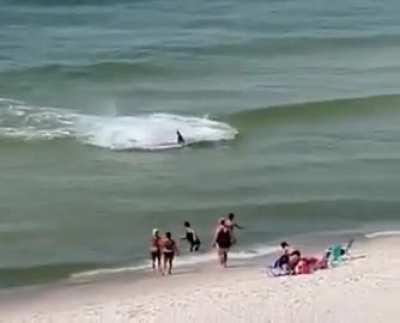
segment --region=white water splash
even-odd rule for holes
[[[177,143],[176,131],[179,130],[184,136],[186,145],[200,143],[233,140],[239,132],[226,123],[211,120],[206,117],[203,118],[162,113],[156,113],[133,116],[103,116],[87,115],[61,109],[42,107],[33,107],[23,103],[6,99],[0,99],[0,137],[24,140],[51,140],[61,138],[73,138],[85,144],[113,150],[160,150],[183,147]]]
[[[177,138],[176,131],[179,130],[183,135],[187,145],[196,143],[221,141],[234,139],[238,132],[233,128],[227,124],[203,118],[181,116],[170,114],[152,114],[148,115],[123,117],[105,117],[81,116],[78,120],[76,128],[79,139],[89,144],[100,147],[107,148],[114,150],[140,149],[149,150],[158,150],[182,147],[177,142]]]

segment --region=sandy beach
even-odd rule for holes
[[[184,268],[179,269],[175,275],[169,277],[149,276],[140,280],[132,281],[126,276],[89,283],[78,283],[39,290],[20,289],[2,292],[0,298],[1,322],[189,322],[364,322],[398,322],[400,311],[398,303],[400,296],[400,252],[396,247],[400,241],[400,237],[389,236],[371,239],[355,244],[351,260],[336,268],[316,272],[310,275],[274,278],[268,277],[261,265],[243,265],[232,263],[232,267],[225,270],[220,269],[210,264],[195,272]]]

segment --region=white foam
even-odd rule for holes
[[[400,235],[400,230],[393,230],[391,231],[380,231],[366,234],[365,237],[370,239],[387,236],[391,236]]]
[[[100,276],[124,273],[150,269],[150,263],[146,264],[143,264],[135,266],[129,266],[114,268],[103,268],[87,271],[76,273],[74,273],[70,275],[70,279],[74,280],[77,279],[92,278]]]
[[[76,115],[68,111],[60,109],[56,109],[45,107],[33,107],[18,101],[13,101],[8,99],[0,100],[0,137],[23,140],[27,141],[32,140],[51,140],[61,138],[70,137],[74,135],[73,125],[75,125]]]
[[[139,116],[109,117],[79,116],[77,126],[77,132],[81,140],[89,144],[100,147],[107,148],[114,150],[140,149],[147,150],[158,150],[182,147],[177,142],[176,130],[179,130],[183,135],[187,144],[228,140],[234,139],[237,134],[237,130],[224,123],[210,120],[206,118],[190,117],[171,114],[163,114],[159,113]]]
[[[234,139],[238,133],[236,129],[225,123],[211,120],[206,117],[183,116],[163,113],[155,113],[132,116],[98,116],[81,114],[66,110],[43,107],[34,107],[20,102],[7,99],[0,99],[0,137],[12,138],[26,140],[49,140],[68,137],[74,138],[82,143],[113,150],[130,150],[134,149],[145,150],[160,150],[183,147],[177,143],[176,131],[179,130],[183,135],[188,146],[196,143],[226,141]]]
[[[0,103],[8,103],[23,104],[23,102],[21,101],[16,100],[9,98],[0,98]]]
[[[41,130],[29,128],[21,129],[17,129],[9,127],[0,127],[0,137],[16,139],[21,139],[26,141],[35,140],[51,140],[59,138],[66,138],[71,136],[71,132],[67,129],[45,130]]]
[[[116,274],[120,274],[124,273],[151,270],[151,264],[149,260],[143,263],[136,265],[113,268],[103,268],[71,274],[69,279],[87,279]],[[252,248],[229,253],[229,259],[234,260],[249,260],[258,257],[269,255],[279,251],[279,247],[257,245]],[[215,252],[206,252],[208,253],[194,254],[176,257],[174,266],[178,268],[184,266],[193,266],[199,264],[215,261],[218,261]]]

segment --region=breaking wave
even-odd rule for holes
[[[73,138],[85,144],[113,150],[159,150],[177,148],[183,146],[177,144],[176,131],[179,130],[185,138],[185,144],[190,145],[199,143],[224,141],[234,139],[238,133],[236,129],[225,123],[211,120],[206,117],[185,116],[163,113],[155,113],[132,116],[99,116],[82,114],[66,110],[44,107],[33,107],[22,102],[8,99],[0,99],[0,138],[7,138],[27,141],[34,140],[50,140],[62,138]]]

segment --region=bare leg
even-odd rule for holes
[[[163,258],[163,266],[162,275],[166,275],[165,274],[167,270],[167,258],[164,253]]]
[[[161,264],[161,256],[160,253],[157,257],[158,271],[161,272],[162,271]]]
[[[172,274],[173,259],[172,255],[171,257],[170,255],[169,262],[169,267],[168,274]]]
[[[218,249],[218,252],[219,262],[221,266],[224,266],[224,251],[222,249]]]
[[[225,249],[223,255],[223,266],[226,268],[227,267],[228,253]]]
[[[153,272],[156,268],[156,263],[155,265],[156,257],[153,252],[152,254],[151,252],[152,266]]]

